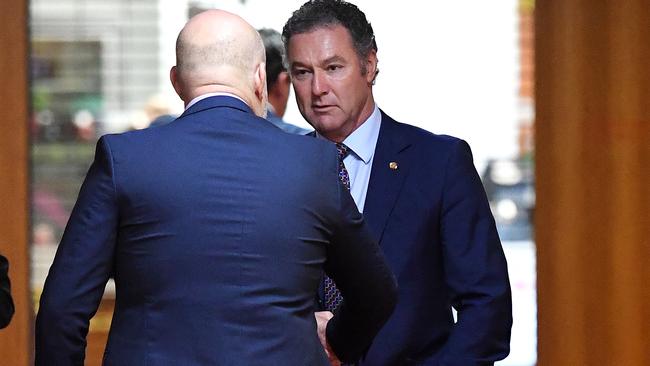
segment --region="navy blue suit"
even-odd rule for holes
[[[332,144],[282,132],[254,115],[244,103],[230,96],[209,97],[192,106],[174,122],[160,127],[100,138],[95,158],[84,183],[44,287],[36,324],[36,365],[82,365],[89,321],[96,310],[109,276],[115,276],[116,304],[103,364],[109,365],[328,365],[316,333],[313,297],[324,269],[341,284],[341,290],[349,300],[342,312],[330,321],[327,330],[333,348],[342,359],[353,360],[361,355],[392,311],[396,298],[395,281],[347,191],[338,181],[336,152]]]
[[[482,185],[474,166],[470,148],[464,141],[453,137],[433,134],[409,125],[398,123],[382,112],[382,121],[373,163],[364,210],[364,216],[386,257],[399,283],[399,301],[394,313],[375,339],[362,364],[370,366],[395,365],[487,365],[508,355],[511,323],[511,295],[505,258]],[[459,321],[454,325],[451,306],[458,310]],[[389,167],[391,162],[397,163],[397,170]]]

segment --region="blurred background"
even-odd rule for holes
[[[536,364],[535,260],[531,218],[535,203],[532,142],[533,104],[533,1],[504,0],[496,2],[472,1],[411,2],[406,6],[396,7],[390,2],[354,1],[366,14],[376,32],[380,73],[374,90],[377,103],[394,118],[440,134],[450,134],[467,140],[473,148],[476,166],[482,175],[509,262],[514,302],[514,324],[511,355],[500,364],[526,366]],[[175,63],[175,38],[189,17],[205,9],[220,8],[239,14],[257,28],[267,27],[280,31],[290,15],[303,1],[224,0],[220,1],[188,0],[120,0],[109,2],[97,0],[33,0],[29,3],[31,95],[31,138],[32,186],[31,195],[32,287],[34,304],[38,303],[43,284],[83,178],[93,157],[95,143],[102,134],[144,128],[159,115],[179,115],[183,106],[169,82],[169,70]],[[99,361],[111,318],[114,290],[109,283],[100,310],[90,325],[89,364]],[[291,96],[284,120],[308,128]]]

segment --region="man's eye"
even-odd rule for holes
[[[340,69],[343,67],[340,65],[336,64],[334,65],[330,65],[327,67],[328,71],[335,71]]]
[[[306,69],[294,69],[292,72],[293,77],[297,79],[303,79],[307,77],[310,72]]]

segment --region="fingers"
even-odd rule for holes
[[[338,358],[334,353],[327,341],[326,336],[326,332],[327,324],[333,316],[332,312],[326,311],[319,312],[315,312],[314,315],[317,322],[317,331],[320,342],[324,349],[329,361],[332,366],[340,366],[341,364]]]

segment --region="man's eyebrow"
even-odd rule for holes
[[[322,61],[321,61],[319,65],[322,66],[330,64],[336,62],[345,62],[345,58],[341,56],[336,55],[328,58]],[[290,68],[301,67],[309,67],[309,65],[303,64],[303,63],[299,61],[295,61],[290,64]]]
[[[335,55],[324,60],[324,61],[320,64],[325,65],[336,62],[343,62],[346,60],[342,57],[337,55]]]
[[[289,65],[291,69],[295,68],[296,67],[306,67],[308,66],[298,61],[295,61],[293,62]]]

